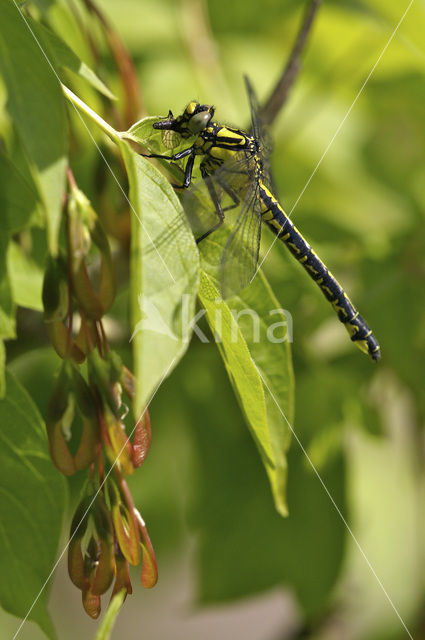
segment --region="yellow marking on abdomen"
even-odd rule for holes
[[[293,249],[297,254],[300,254],[301,252],[300,248],[295,245],[294,243],[290,242],[286,244]]]
[[[275,229],[276,227],[276,230],[281,231],[282,227],[280,223],[272,216],[272,220],[271,218],[270,223]],[[289,234],[287,234],[288,236],[289,238]]]
[[[332,306],[337,313],[342,312],[346,318],[347,317],[348,317],[347,311],[341,306],[338,303],[338,299],[335,299],[335,300],[331,302]]]
[[[328,296],[332,296],[334,295],[332,291],[325,285],[326,286],[321,286],[322,291],[326,292],[330,295]]]
[[[314,275],[317,275],[319,272],[313,267],[309,264],[305,264],[305,268],[309,270],[308,271]]]

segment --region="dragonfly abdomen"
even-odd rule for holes
[[[286,214],[274,196],[264,185],[260,184],[260,195],[263,207],[262,218],[266,223],[285,245],[319,287],[326,298],[332,305],[339,319],[344,325],[352,341],[363,351],[367,353],[376,361],[380,359],[380,347],[371,330],[352,303],[341,286],[314,251]]]

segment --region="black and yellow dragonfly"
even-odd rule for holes
[[[184,140],[195,139],[190,146],[172,155],[149,154],[149,156],[174,161],[186,159],[183,184],[177,186],[186,190],[183,201],[185,210],[192,224],[198,243],[220,227],[231,210],[236,219],[221,258],[220,271],[221,292],[224,299],[236,294],[251,281],[257,270],[262,222],[268,225],[316,283],[332,306],[355,344],[377,362],[380,357],[380,347],[370,328],[354,306],[341,286],[294,225],[279,203],[273,192],[268,163],[269,148],[261,124],[256,96],[249,80],[245,78],[251,111],[252,133],[213,122],[214,107],[191,101],[180,116],[174,117],[171,111],[166,119],[154,123],[154,129],[175,132]],[[200,170],[203,180],[191,186],[194,163],[197,156],[201,157]]]

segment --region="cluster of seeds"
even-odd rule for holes
[[[66,253],[49,259],[43,286],[44,316],[50,341],[63,362],[50,398],[46,423],[50,454],[55,465],[66,477],[87,469],[87,479],[82,497],[72,521],[68,551],[68,569],[71,580],[81,590],[84,609],[92,618],[98,618],[101,608],[100,597],[114,584],[111,597],[122,590],[127,594],[132,592],[128,565],[136,566],[142,561],[141,583],[149,589],[157,582],[157,569],[154,553],[144,521],[135,506],[125,478],[143,464],[149,450],[151,439],[150,419],[146,409],[127,434],[125,420],[134,397],[134,377],[117,354],[109,346],[101,319],[115,301],[116,279],[109,242],[97,215],[69,172],[70,191],[66,211]],[[87,264],[94,249],[100,256],[100,272],[96,289]],[[72,330],[77,311],[80,323],[78,332]]]

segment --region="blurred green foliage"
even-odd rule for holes
[[[284,520],[274,510],[267,479],[214,346],[193,341],[188,353],[152,402],[153,446],[146,466],[131,482],[136,503],[140,502],[159,556],[160,570],[187,546],[188,530],[195,534],[198,601],[203,604],[229,602],[279,585],[294,593],[310,637],[331,638],[334,613],[340,623],[338,638],[406,638],[406,632],[379,583],[377,576],[414,637],[423,637],[424,476],[423,429],[425,414],[424,374],[425,338],[425,40],[425,6],[415,1],[345,121],[345,116],[407,7],[407,0],[324,1],[305,54],[302,72],[273,130],[273,171],[281,202],[307,239],[345,287],[381,343],[382,361],[376,366],[353,347],[320,293],[283,247],[276,244],[263,266],[279,303],[293,315],[296,391],[294,431],[288,462],[288,518]],[[221,0],[98,0],[101,7],[122,36],[135,61],[147,115],[178,113],[191,98],[216,105],[216,120],[246,127],[249,116],[241,75],[248,73],[262,100],[270,93],[282,69],[306,4],[292,0],[225,2]],[[10,365],[44,413],[56,362],[33,340],[25,322],[20,325],[24,348],[10,346]],[[102,212],[102,202],[96,202],[96,179],[100,160],[86,132],[71,112],[76,133],[73,165],[78,179]],[[49,22],[87,64],[94,62],[61,1],[53,3]],[[118,330],[116,345],[128,357],[128,314],[120,301],[111,312],[111,322]],[[122,103],[122,94],[108,50],[97,70]],[[86,85],[73,81],[74,91],[101,112],[101,99]],[[121,202],[110,177],[111,203]],[[273,239],[265,231],[263,241],[265,252]],[[312,470],[314,464],[328,492]],[[312,174],[333,139],[316,173]]]

